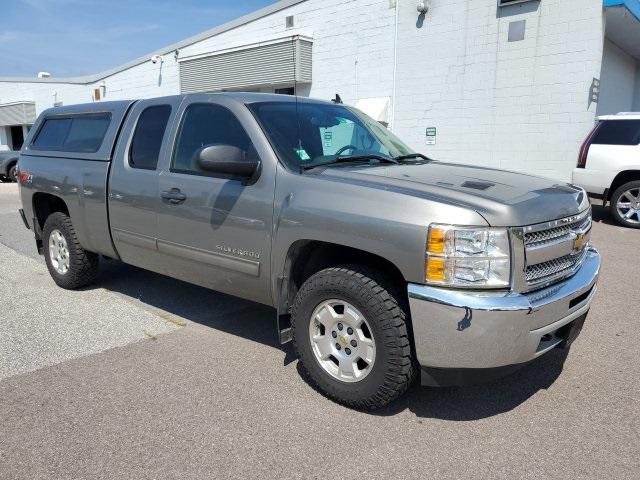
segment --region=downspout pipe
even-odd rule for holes
[[[397,86],[397,75],[398,53],[398,45],[399,23],[399,14],[400,0],[396,0],[395,7],[395,16],[394,39],[394,43],[393,74],[392,99],[390,128],[393,133],[395,131]]]

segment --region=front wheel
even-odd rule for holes
[[[401,396],[410,386],[415,376],[414,362],[408,331],[406,314],[399,297],[387,289],[375,273],[358,266],[345,266],[322,270],[311,277],[303,284],[296,297],[292,313],[292,323],[295,348],[298,354],[306,377],[311,385],[331,399],[353,408],[373,410],[384,406]]]
[[[611,198],[611,213],[617,222],[624,226],[632,228],[640,228],[640,181],[632,181],[620,186],[613,194]]]
[[[69,217],[65,213],[57,212],[48,216],[43,229],[43,241],[45,260],[50,274],[57,285],[66,289],[78,289],[93,283],[97,277],[99,265],[99,257],[94,253],[85,251],[79,243],[75,229]]]

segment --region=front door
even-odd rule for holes
[[[270,260],[273,205],[275,182],[275,166],[263,161],[259,176],[250,182],[205,172],[198,167],[196,152],[207,145],[231,145],[242,149],[250,157],[261,159],[259,152],[265,145],[247,108],[228,97],[189,96],[180,109],[180,122],[171,157],[159,177],[159,194],[163,197],[158,216],[158,248],[166,271],[169,275],[219,291],[270,304]]]

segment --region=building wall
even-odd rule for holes
[[[346,103],[354,103],[359,98],[391,95],[393,67],[393,34],[395,14],[394,2],[389,0],[309,0],[241,27],[181,49],[181,58],[232,48],[261,41],[271,40],[288,35],[303,35],[313,38],[313,82],[309,91],[310,96],[329,100],[338,92]],[[285,18],[289,15],[294,15],[295,28],[285,29]],[[413,0],[401,0],[413,4]]]
[[[427,17],[419,17],[415,0],[309,0],[179,50],[180,59],[296,34],[313,37],[313,84],[299,88],[299,93],[330,100],[337,92],[348,105],[362,98],[394,97],[394,68],[396,81],[393,130],[415,148],[441,160],[487,165],[539,174],[568,180],[581,141],[593,124],[596,105],[587,106],[589,87],[593,78],[599,76],[603,49],[602,0],[544,0],[498,10],[496,0],[433,0]],[[146,62],[105,79],[106,100],[152,97],[179,93],[178,62],[170,52],[161,63]],[[101,82],[89,85],[70,85],[29,83],[8,85],[0,82],[0,103],[18,100],[35,100],[39,112],[53,104],[52,90],[58,92],[58,101],[68,104],[92,101],[92,92]],[[526,35],[524,41],[507,43],[509,22],[526,19]],[[438,127],[437,145],[425,145],[426,127]],[[394,55],[395,40],[396,1],[399,1],[397,59]],[[295,28],[286,29],[284,18],[294,14]]]
[[[625,52],[609,40],[605,40],[601,80],[601,90],[597,113],[600,115],[615,114],[622,111],[630,111],[633,109],[636,92],[638,63],[634,58]]]
[[[601,0],[547,0],[517,5],[498,11],[494,0],[470,1],[432,2],[432,10],[421,28],[416,26],[414,2],[401,10],[401,17],[398,96],[396,110],[398,132],[429,155],[439,159],[497,167],[568,180],[582,139],[593,126],[595,105],[587,107],[588,92],[593,78],[599,76],[603,42],[602,5]],[[521,41],[507,42],[509,22],[526,20],[525,38]],[[425,127],[438,127],[437,145],[425,146]]]
[[[640,61],[637,61],[636,78],[635,88],[634,92],[633,111],[640,112]]]
[[[0,127],[0,151],[5,151],[11,149],[9,148],[10,140],[10,132],[8,128],[6,127]]]
[[[40,113],[44,110],[53,106],[55,101],[62,101],[66,105],[70,104],[92,102],[92,91],[85,85],[77,85],[61,83],[16,82],[0,82],[0,104],[9,103],[17,101],[34,101],[36,104],[36,114]]]

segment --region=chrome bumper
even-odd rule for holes
[[[529,293],[465,291],[410,284],[408,291],[417,359],[422,367],[446,369],[489,369],[525,363],[545,353],[563,342],[560,334],[562,327],[583,316],[588,312],[596,287],[600,266],[600,254],[593,248],[589,247],[583,264],[572,277],[543,289]]]

